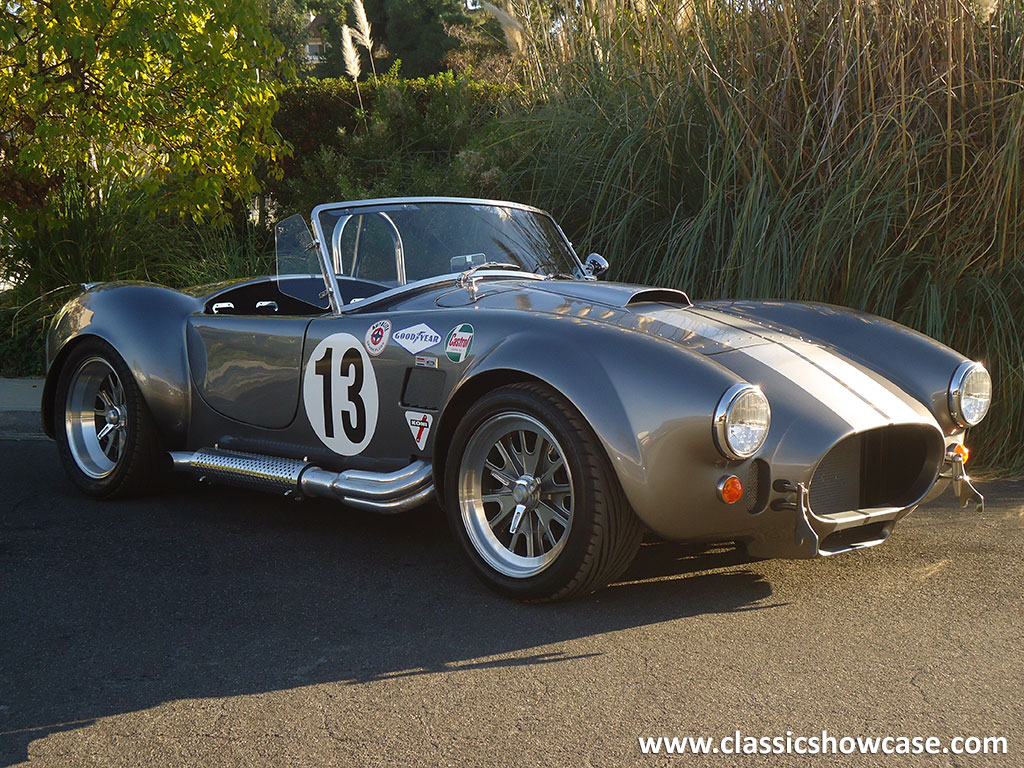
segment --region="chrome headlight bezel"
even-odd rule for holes
[[[759,387],[745,383],[738,383],[728,389],[718,403],[715,410],[713,423],[714,427],[713,433],[716,446],[722,455],[731,460],[745,460],[755,455],[763,446],[767,438],[771,423],[771,409],[767,399]],[[762,437],[756,446],[751,449],[737,449],[731,442],[729,438],[729,427],[736,405],[748,395],[753,395],[760,399],[764,406],[766,423]]]
[[[991,404],[991,377],[987,370],[980,362],[966,361],[958,367],[951,380],[948,391],[948,405],[951,416],[956,424],[963,428],[975,427],[982,422],[987,415]],[[978,372],[984,374],[989,383],[989,398],[984,411],[979,418],[972,420],[965,415],[963,408],[963,397],[964,385],[969,375]]]

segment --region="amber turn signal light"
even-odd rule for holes
[[[729,475],[721,479],[717,486],[718,494],[721,500],[728,504],[732,504],[740,500],[743,495],[743,485],[739,478],[734,475]]]
[[[962,463],[965,464],[968,462],[970,454],[969,450],[966,446],[962,444],[957,444],[953,449],[953,453],[958,454],[962,457]]]

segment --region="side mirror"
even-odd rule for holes
[[[610,266],[608,261],[599,254],[595,253],[589,254],[584,262],[584,270],[588,279],[596,280],[606,273]]]

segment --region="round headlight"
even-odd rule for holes
[[[767,400],[759,388],[749,384],[736,384],[726,391],[717,406],[714,418],[714,434],[716,444],[720,452],[728,458],[736,460],[746,459],[755,454],[763,445],[767,436],[771,418],[770,408]]]
[[[992,388],[990,376],[984,366],[976,362],[964,362],[956,371],[950,384],[948,398],[950,412],[954,420],[962,427],[976,426],[984,419],[990,407]]]

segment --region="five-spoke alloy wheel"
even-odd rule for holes
[[[129,424],[129,419],[123,386],[119,377],[108,361],[99,355],[82,361],[73,375],[67,395],[64,423],[69,449],[76,464],[83,473],[94,479],[101,479],[113,472],[124,453]]]
[[[128,367],[112,348],[100,339],[87,339],[75,347],[62,367],[54,401],[55,430],[61,458],[72,480],[87,494],[99,497],[128,494],[152,484],[164,470],[167,459],[161,448],[151,416]]]
[[[477,572],[488,584],[504,594],[524,600],[556,599],[597,589],[617,577],[630,562],[638,549],[643,529],[628,504],[599,441],[578,412],[557,393],[540,384],[516,384],[493,391],[471,406],[453,435],[446,471],[445,494],[450,524]]]

